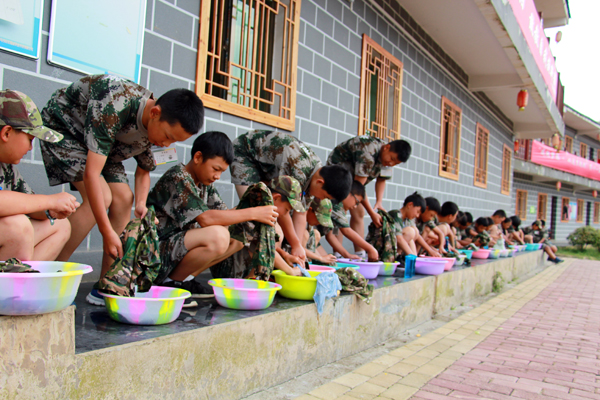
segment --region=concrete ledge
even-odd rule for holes
[[[41,398],[45,399],[84,398],[105,399],[120,398],[235,399],[283,382],[313,369],[373,346],[431,318],[433,314],[490,291],[494,274],[500,271],[507,281],[530,272],[543,264],[542,251],[523,254],[514,258],[486,261],[479,265],[454,271],[435,277],[423,277],[376,289],[370,306],[351,295],[327,302],[322,315],[318,317],[314,303],[221,324],[75,355],[73,324],[73,306],[61,312],[33,317],[0,317],[0,349],[2,356],[0,364],[0,399]]]

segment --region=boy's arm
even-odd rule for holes
[[[368,196],[365,196],[361,203],[365,209],[376,227],[382,227],[382,217],[374,211],[369,202]],[[366,176],[359,176],[355,175],[353,179],[365,185],[367,178]]]
[[[397,244],[399,249],[401,249],[404,253],[408,255],[412,254],[412,251],[410,247],[402,235],[396,235]]]
[[[148,210],[146,204],[150,187],[151,180],[150,179],[150,172],[145,170],[139,166],[137,166],[135,174],[135,181],[134,190],[135,202],[134,215],[138,218],[144,218]]]
[[[254,221],[273,226],[278,216],[277,207],[268,205],[237,210],[238,209],[224,210],[209,210],[202,213],[195,218],[202,228],[203,227],[217,225],[227,226],[248,221]]]
[[[367,253],[369,261],[379,261],[379,256],[377,250],[371,245],[367,242],[357,233],[353,229],[349,228],[340,228],[340,230],[343,234],[346,237],[356,245],[364,249]]]
[[[420,234],[417,234],[415,238],[415,242],[421,246],[430,256],[436,257],[440,257],[440,253],[436,250],[427,244],[426,242]]]
[[[286,238],[292,249],[291,254],[298,257],[303,260],[306,258],[306,255],[294,228],[294,224],[291,217],[289,213],[284,214],[279,216],[278,221],[282,229],[285,238]],[[305,226],[304,224],[304,229],[306,229]]]
[[[445,247],[445,236],[441,229],[437,226],[431,231],[438,236],[439,242],[439,246],[440,252],[443,252],[443,250]]]
[[[88,150],[86,165],[83,180],[92,212],[94,216],[100,232],[103,237],[103,250],[114,258],[123,257],[123,252],[122,245],[119,236],[114,230],[111,225],[106,210],[108,208],[104,202],[104,197],[102,191],[101,172],[106,162],[107,157]]]
[[[382,203],[384,195],[386,183],[386,179],[383,179],[379,176],[376,180],[375,190],[376,194],[376,202],[373,208],[374,210],[377,209],[385,210],[383,207]]]
[[[284,272],[288,275],[297,276],[302,276],[302,274],[299,268],[295,267],[290,267],[277,251],[275,254],[274,267],[276,269],[280,270]]]
[[[65,192],[49,195],[30,194],[6,190],[0,190],[0,204],[3,204],[0,208],[0,217],[16,215],[29,215],[31,218],[40,220],[47,219],[44,211],[48,210],[56,213],[69,215],[76,210],[79,205],[75,197],[70,194]]]

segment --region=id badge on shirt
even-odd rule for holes
[[[169,148],[165,149],[159,148],[157,149],[153,149],[152,151],[154,159],[155,165],[161,165],[178,161],[176,150],[175,148]]]

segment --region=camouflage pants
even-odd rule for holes
[[[382,216],[382,226],[378,228],[372,222],[368,228],[368,233],[365,240],[377,250],[381,261],[388,262],[394,262],[398,251],[397,246],[396,233],[394,226],[394,220],[386,211],[378,210],[378,214]]]
[[[183,259],[188,252],[188,250],[185,246],[184,241],[186,232],[180,232],[172,236],[166,240],[160,241],[159,247],[161,256],[161,267],[156,280],[155,283],[158,284],[162,283]],[[201,228],[199,224],[194,224],[191,228]]]
[[[225,260],[211,267],[211,272],[214,278],[238,278],[268,280],[274,267],[275,251],[275,246],[277,239],[275,228],[268,225],[252,221],[249,221],[229,226],[230,237],[241,242],[244,248]],[[273,205],[273,199],[270,191],[264,183],[258,183],[249,187],[241,199],[237,209],[243,209],[267,205]]]
[[[85,169],[88,151],[84,145],[75,140],[71,140],[63,139],[59,146],[55,144],[39,140],[42,153],[43,160],[50,186],[60,185],[58,184],[77,182],[83,181],[83,176]],[[107,183],[128,183],[128,179],[122,162],[110,162],[108,158],[102,171],[102,175],[105,179]]]

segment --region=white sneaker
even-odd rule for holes
[[[105,305],[105,301],[103,296],[99,293],[97,289],[92,289],[92,291],[87,295],[85,299],[87,303],[97,306],[103,306]]]
[[[341,254],[337,252],[334,252],[334,256],[337,258],[343,258]]]

